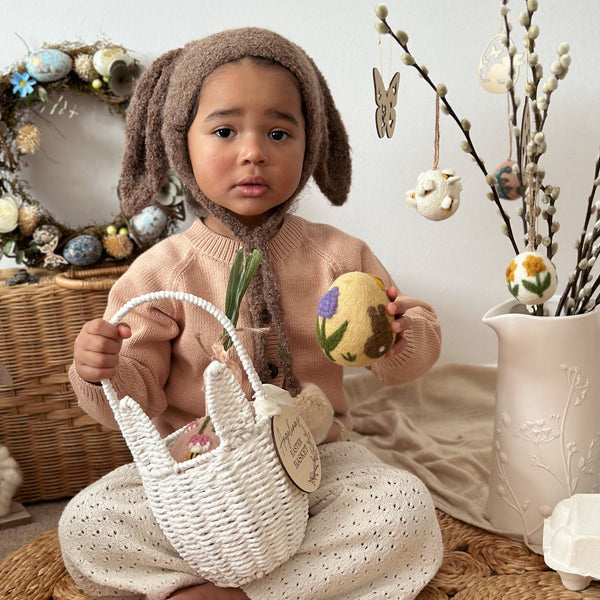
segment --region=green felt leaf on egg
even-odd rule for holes
[[[536,294],[540,297],[542,297],[544,292],[548,289],[551,283],[551,276],[548,272],[542,281],[540,278],[540,274],[536,272],[536,282],[531,282],[527,280],[522,280],[523,286],[529,291]]]
[[[331,352],[339,345],[348,327],[348,321],[346,321],[336,329],[333,333],[328,336],[325,331],[326,318],[321,319],[321,325],[317,319],[317,336],[320,345],[329,359],[335,362],[335,359],[331,356]]]

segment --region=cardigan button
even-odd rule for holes
[[[267,364],[272,379],[275,379],[279,373],[279,370],[276,364],[272,363]]]
[[[266,307],[262,312],[261,315],[261,320],[264,325],[266,325],[270,324],[272,320],[272,316],[270,312]]]

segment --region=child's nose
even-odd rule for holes
[[[249,162],[258,164],[266,162],[268,158],[264,141],[260,139],[257,135],[251,134],[244,137],[243,144],[240,154],[240,157],[243,163]]]

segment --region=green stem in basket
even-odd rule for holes
[[[255,249],[247,256],[245,264],[243,258],[244,253],[241,247],[236,253],[230,274],[226,293],[225,306],[225,314],[235,327],[237,324],[241,302],[259,266],[262,259],[262,252]],[[231,347],[232,341],[225,328],[223,331],[223,346],[226,351]]]

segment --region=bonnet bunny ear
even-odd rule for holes
[[[166,53],[154,61],[139,80],[127,111],[125,130],[125,146],[118,191],[122,211],[129,218],[151,203],[157,196],[168,174],[169,164],[161,132],[164,116],[164,106],[174,65],[182,49],[175,49]]]
[[[322,192],[334,206],[340,206],[345,202],[350,189],[352,168],[349,142],[344,124],[336,107],[329,88],[323,75],[315,66],[316,73],[323,98],[326,123],[326,129],[321,137],[317,160],[313,173],[313,178]]]

